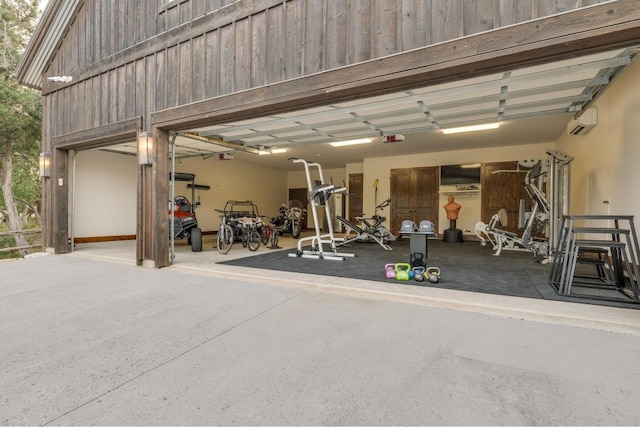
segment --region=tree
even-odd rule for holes
[[[33,197],[40,194],[36,162],[41,143],[41,104],[39,94],[29,89],[21,87],[11,75],[34,29],[38,15],[38,0],[0,0],[0,158],[1,202],[8,218],[10,231],[23,231],[23,224],[19,215],[38,203]],[[23,234],[16,234],[15,239],[17,247],[29,245]],[[29,251],[21,249],[20,253],[23,257]]]

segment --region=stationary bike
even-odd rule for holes
[[[364,213],[360,216],[355,217],[362,225],[365,231],[367,231],[381,238],[384,243],[388,243],[392,241],[396,240],[396,236],[391,233],[383,224],[387,218],[378,214],[378,210],[382,210],[386,207],[390,205],[390,197],[374,208],[374,215],[370,217],[366,217]]]

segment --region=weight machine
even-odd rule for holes
[[[298,257],[316,259],[338,260],[342,261],[347,257],[355,257],[355,254],[337,252],[337,247],[344,243],[344,239],[335,237],[333,231],[332,217],[329,205],[329,201],[333,194],[346,191],[346,187],[336,187],[332,184],[326,184],[323,176],[322,167],[317,163],[310,163],[305,160],[296,158],[289,158],[295,163],[302,163],[304,167],[309,191],[309,197],[314,225],[315,235],[299,239],[296,254],[290,253],[288,257]],[[320,206],[325,208],[325,215],[327,222],[328,233],[322,235],[317,209]],[[319,180],[314,180],[312,185],[310,167],[316,167],[318,171]],[[303,242],[311,242],[311,250],[302,250]],[[323,245],[328,244],[331,252],[325,252]]]
[[[389,251],[393,249],[388,244],[397,238],[383,225],[387,218],[378,214],[378,211],[390,205],[390,198],[375,207],[373,217],[366,217],[365,214],[355,217],[361,223],[361,227],[340,216],[336,216],[336,219],[346,227],[346,232],[343,240],[339,245],[345,245],[354,241],[361,242],[376,242],[384,249]],[[355,232],[356,236],[351,236],[351,232]]]
[[[389,198],[374,207],[374,215],[369,218],[363,214],[355,218],[360,221],[363,226],[365,231],[373,233],[375,235],[380,237],[384,243],[388,243],[397,239],[397,237],[390,232],[383,224],[388,218],[378,214],[378,211],[383,209],[391,204],[391,199]]]
[[[488,225],[480,221],[475,224],[475,232],[484,247],[489,242],[495,251],[494,256],[500,256],[502,250],[512,250],[531,251],[537,259],[544,263],[548,262],[552,253],[558,242],[559,229],[563,215],[568,214],[569,202],[569,166],[573,158],[564,153],[550,149],[547,153],[549,157],[545,164],[540,160],[525,174],[524,186],[533,203],[531,212],[525,212],[525,206],[524,199],[520,200],[518,226],[523,232],[521,236],[499,228],[498,225],[504,227],[508,224],[506,209],[500,209],[491,219]],[[534,234],[545,234],[544,238],[534,237]],[[548,200],[544,193],[545,187],[547,192],[550,196]],[[503,172],[525,172],[519,170]]]

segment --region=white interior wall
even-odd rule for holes
[[[75,237],[86,237],[136,235],[137,162],[135,157],[95,150],[78,152],[76,160],[75,213]],[[217,230],[219,223],[219,214],[213,209],[223,209],[227,200],[252,200],[258,207],[261,215],[276,216],[281,203],[285,202],[288,194],[286,173],[274,169],[262,167],[235,160],[221,161],[216,158],[204,159],[184,159],[176,163],[176,172],[196,173],[196,184],[209,185],[211,190],[196,190],[196,200],[200,199],[201,205],[196,210],[199,226],[205,231]],[[176,182],[175,195],[182,195],[191,200],[191,189],[187,188],[187,182]]]
[[[390,196],[390,169],[424,167],[454,164],[479,163],[486,163],[536,158],[545,159],[547,150],[554,148],[554,143],[549,143],[518,146],[431,153],[426,153],[418,155],[364,159],[364,167],[363,204],[365,212],[373,214],[373,208],[375,204],[375,188],[371,185],[366,185],[378,178],[378,191],[377,198],[378,204]],[[468,195],[456,194],[455,199],[461,206],[457,227],[468,234],[473,233],[475,223],[480,220],[481,210],[481,198],[479,194]],[[449,227],[449,222],[446,218],[446,213],[443,207],[439,213],[437,228],[439,233]],[[443,193],[439,199],[440,207],[447,203],[447,194]],[[389,217],[388,209],[384,214]]]
[[[224,209],[227,200],[251,200],[258,207],[260,215],[273,216],[278,215],[278,210],[281,204],[287,201],[288,194],[286,173],[275,169],[263,167],[236,160],[222,160],[212,157],[205,160],[198,158],[182,159],[176,166],[176,172],[187,172],[196,174],[196,184],[208,185],[212,188],[207,191],[196,191],[196,198],[200,197],[201,206],[196,210],[199,226],[204,232],[217,230],[220,222],[219,213],[213,209]],[[186,188],[187,182],[176,183],[176,195],[184,195],[191,199],[191,190]]]
[[[74,226],[74,238],[105,236],[135,235],[136,231],[137,205],[137,161],[135,157],[94,150],[78,152],[76,156],[75,189]]]
[[[564,135],[556,141],[559,149],[575,157],[571,165],[570,214],[612,214],[640,216],[640,200],[633,189],[640,181],[640,61],[636,60],[621,73],[613,83],[592,105],[598,108],[598,125],[585,136]]]

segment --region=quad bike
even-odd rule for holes
[[[169,220],[173,219],[172,227],[174,239],[179,239],[186,238],[193,252],[198,252],[202,251],[202,232],[197,223],[195,212],[195,208],[200,205],[199,201],[193,205],[186,196],[176,196],[171,204],[169,212]],[[186,181],[191,183],[192,193],[192,201],[195,197],[194,187],[195,175],[187,173],[174,173],[175,181]]]
[[[255,251],[260,247],[261,241],[261,233],[264,227],[256,205],[251,201],[242,201],[230,200],[226,202],[224,210],[214,209],[220,213],[221,223],[217,235],[217,248],[219,253],[224,254],[228,253],[235,241],[241,241],[243,247],[247,247],[251,251]]]
[[[296,200],[291,200],[288,207],[284,204],[282,204],[279,211],[280,215],[274,218],[272,222],[276,231],[280,234],[292,234],[292,238],[299,239],[302,229],[302,221],[306,213],[303,202]]]

